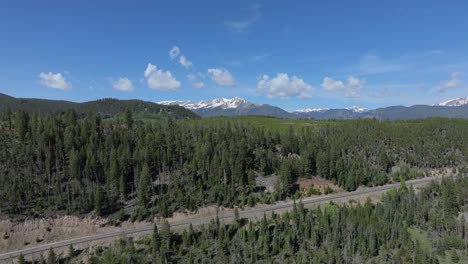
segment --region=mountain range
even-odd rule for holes
[[[81,103],[59,100],[38,99],[30,98],[17,98],[0,93],[0,112],[8,110],[20,110],[45,114],[59,112],[69,109],[73,109],[79,113],[97,112],[106,117],[112,117],[120,114],[126,109],[130,109],[139,118],[152,118],[169,117],[177,119],[189,119],[201,117],[232,116],[246,115],[269,116],[281,118],[302,119],[346,119],[373,118],[381,120],[404,120],[435,117],[463,118],[468,119],[468,98],[458,98],[431,105],[395,106],[373,109],[368,109],[357,106],[345,108],[319,108],[313,107],[291,111],[287,111],[279,107],[267,104],[259,104],[250,102],[240,97],[228,98],[221,98],[196,102],[188,101],[163,101],[156,103],[139,100],[121,100],[108,98]]]
[[[267,104],[256,104],[239,97],[232,98],[220,98],[196,102],[188,101],[162,101],[157,103],[164,105],[178,105],[187,108],[202,117],[249,115],[274,116],[272,117],[290,118],[329,119],[345,119],[368,118],[374,118],[382,120],[399,120],[435,117],[468,118],[468,98],[459,98],[450,100],[433,105],[414,105],[409,107],[403,106],[392,106],[383,108],[369,109],[357,106],[333,109],[327,108],[312,108],[300,109],[289,112],[278,107]]]
[[[187,101],[162,101],[157,103],[164,105],[178,105],[187,108],[202,117],[229,116],[250,115],[272,116],[283,118],[290,118],[295,117],[290,113],[278,107],[267,104],[256,104],[239,97],[235,97],[230,99],[224,98],[219,98],[212,100],[201,101],[197,102]]]

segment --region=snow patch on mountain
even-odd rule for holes
[[[304,109],[299,109],[292,112],[295,113],[303,113],[320,112],[324,112],[331,109],[327,108],[306,108]]]
[[[436,104],[433,105],[437,106],[460,106],[468,104],[468,97],[466,98],[460,98],[452,99]]]
[[[242,98],[238,97],[231,98],[227,98],[221,97],[223,98],[219,98],[211,100],[206,100],[197,102],[187,101],[162,101],[157,103],[164,105],[178,105],[186,108],[192,110],[200,109],[205,108],[212,108],[233,109],[243,107],[243,106],[254,105],[254,104]]]

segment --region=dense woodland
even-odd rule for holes
[[[121,211],[120,215],[130,214],[137,219],[144,219],[152,215],[167,216],[180,209],[192,210],[208,204],[216,204],[230,207],[252,205],[258,202],[270,202],[294,195],[294,184],[298,178],[316,175],[332,180],[346,190],[354,190],[361,185],[379,185],[405,177],[422,177],[412,169],[428,169],[466,166],[468,151],[468,121],[455,119],[431,119],[411,121],[387,122],[370,120],[330,121],[308,121],[301,125],[288,125],[286,121],[280,128],[266,125],[257,125],[237,119],[178,121],[167,119],[156,121],[136,120],[130,110],[116,118],[104,119],[98,114],[81,115],[71,109],[58,114],[40,115],[20,111],[3,113],[0,125],[0,213],[15,215],[25,214],[38,216],[57,213],[80,214],[93,212],[99,216]],[[273,193],[267,193],[255,187],[255,177],[259,174],[280,176]],[[404,166],[411,168],[403,173],[395,173],[392,168]]]
[[[172,233],[167,221],[155,227],[151,237],[141,240],[121,239],[120,243],[108,248],[98,247],[90,258],[90,263],[326,263],[415,263],[419,264],[442,263],[468,263],[468,239],[466,218],[468,214],[468,177],[455,179],[447,179],[439,183],[433,183],[416,193],[413,188],[404,185],[398,190],[394,190],[384,195],[379,203],[373,204],[368,201],[364,204],[353,203],[341,206],[331,203],[322,208],[306,209],[301,203],[297,203],[291,212],[280,215],[274,214],[265,216],[259,222],[249,222],[244,219],[236,218],[233,224],[225,225],[218,220],[195,230],[191,227],[181,233]]]

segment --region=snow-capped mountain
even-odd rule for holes
[[[258,115],[288,118],[292,117],[291,114],[280,108],[266,104],[256,104],[239,97],[232,98],[219,98],[211,100],[206,100],[197,102],[187,101],[162,101],[157,103],[167,105],[178,105],[191,110],[202,117],[225,116],[248,115]]]
[[[468,104],[468,98],[455,98],[457,99],[454,99],[448,100],[434,105],[439,106],[460,106]]]
[[[331,108],[309,108],[296,110],[291,113],[298,118],[326,119],[348,119],[363,118],[368,116],[371,110],[362,107],[356,106],[351,106],[353,107],[335,109]]]
[[[331,109],[327,108],[306,108],[304,109],[299,109],[292,112],[295,113],[302,113],[319,112],[323,112]]]
[[[322,120],[331,119],[346,119],[375,118],[381,120],[390,120],[415,119],[433,117],[445,117],[468,118],[468,98],[459,98],[433,105],[416,105],[408,107],[404,106],[395,106],[373,109],[369,109],[357,106],[353,106],[345,108],[316,108],[312,107],[288,112],[278,107],[267,104],[256,104],[239,97],[232,98],[219,98],[211,100],[205,100],[197,102],[189,101],[163,101],[158,103],[165,105],[178,105],[188,109],[202,117],[228,116],[251,115],[269,116],[283,118],[301,118]],[[447,107],[449,106],[459,106],[457,107]]]
[[[310,113],[321,112],[325,112],[331,110],[336,110],[338,109],[322,108],[306,108],[304,109],[300,109],[292,111],[292,113]],[[364,113],[369,111],[369,109],[357,106],[353,106],[345,108],[344,109],[357,113]]]
[[[197,102],[187,101],[162,101],[157,103],[167,105],[178,105],[184,107],[188,109],[193,110],[204,108],[214,108],[229,109],[233,109],[245,106],[251,105],[253,104],[244,99],[239,97],[232,98],[219,98],[211,100],[206,100]]]

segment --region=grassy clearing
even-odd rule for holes
[[[192,120],[184,121],[190,124],[197,125],[213,125],[227,123],[227,122],[235,124],[240,123],[248,124],[254,126],[262,127],[282,132],[286,131],[290,128],[294,129],[309,128],[319,128],[323,126],[332,125],[337,121],[307,120],[285,119],[272,117],[258,116],[234,116],[232,117],[222,117],[204,118],[196,120]]]

